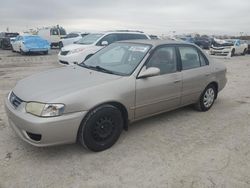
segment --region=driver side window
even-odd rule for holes
[[[152,56],[148,62],[146,66],[146,68],[153,67],[159,68],[160,69],[160,73],[161,75],[171,73],[173,73],[177,71],[177,61],[175,47],[174,47],[164,46],[166,47],[161,47],[155,50]]]

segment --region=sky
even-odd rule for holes
[[[120,29],[140,30],[149,34],[166,35],[188,33],[212,34],[243,35],[250,34],[250,0],[159,0],[73,0],[69,1],[51,0],[1,0],[0,5],[0,31],[6,31],[6,27],[11,31],[16,31],[21,32],[29,29],[33,29],[60,24],[59,25],[64,27],[68,32],[75,31],[92,31],[90,32]]]

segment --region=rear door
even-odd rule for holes
[[[178,70],[178,66],[176,52],[176,48],[173,46],[163,46],[156,49],[151,56],[143,68],[144,70],[150,67],[156,67],[160,69],[160,75],[144,78],[137,78],[136,83],[136,97],[135,114],[135,118],[138,119],[172,109],[178,107],[180,103],[182,80],[181,72]]]
[[[182,68],[182,80],[183,78],[182,92],[181,105],[185,105],[190,104],[196,102],[199,98],[202,92],[208,84],[211,73],[210,68],[208,65],[208,61],[204,55],[195,47],[190,45],[184,45],[178,47]]]

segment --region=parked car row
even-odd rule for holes
[[[183,37],[177,38],[178,41],[178,39],[180,40],[191,43],[195,44],[201,48],[204,49],[209,49],[211,45],[211,39],[206,37],[193,37],[189,36],[187,37]]]
[[[62,64],[67,65],[78,64],[82,62],[104,47],[117,41],[129,40],[140,39],[150,39],[150,37],[144,33],[139,31],[117,30],[119,31],[111,31],[100,33],[92,33],[87,35],[79,40],[73,44],[63,47],[60,51],[58,55],[59,62]]]

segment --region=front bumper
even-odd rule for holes
[[[72,65],[82,63],[86,57],[86,55],[84,54],[79,53],[79,54],[62,55],[61,55],[59,51],[58,58],[59,62],[65,65]]]
[[[215,55],[228,55],[231,51],[231,49],[222,49],[222,50],[210,48],[210,54]]]
[[[22,104],[16,109],[14,108],[7,98],[5,100],[5,108],[9,121],[10,126],[11,126],[20,138],[32,145],[37,146],[49,146],[61,144],[72,143],[76,143],[78,129],[84,116],[86,115],[87,111],[71,113],[62,115],[62,116],[46,118],[42,117],[38,117],[25,112]],[[38,141],[34,140],[31,135],[40,135],[41,139]]]
[[[50,48],[35,48],[29,47],[25,47],[21,49],[25,52],[44,52],[49,51]]]

